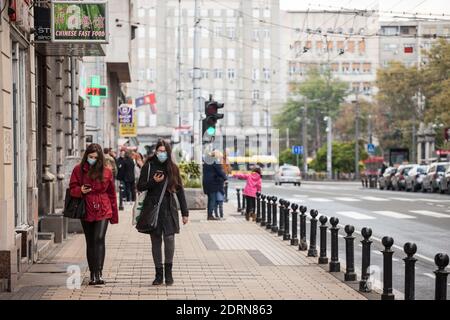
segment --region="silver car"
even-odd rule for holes
[[[428,166],[424,165],[415,165],[408,173],[405,178],[405,190],[408,191],[412,191],[416,192],[422,188],[422,183],[424,178],[427,174],[428,168]]]
[[[432,163],[429,168],[427,175],[423,180],[422,187],[422,191],[425,192],[429,191],[431,192],[435,192],[439,190],[440,181],[444,176],[445,171],[449,168],[450,164],[450,163],[446,162],[439,162],[437,163]]]
[[[283,183],[292,183],[299,186],[301,185],[301,173],[299,168],[295,166],[286,164],[281,166],[280,167],[274,176],[275,185],[280,185]]]

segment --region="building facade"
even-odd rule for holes
[[[282,98],[280,65],[281,65],[279,34],[280,9],[278,0],[236,1],[201,1],[199,14],[201,71],[202,77],[200,84],[203,99],[208,100],[211,93],[214,100],[225,103],[225,108],[220,110],[225,114],[224,119],[219,121],[221,131],[226,137],[221,143],[224,149],[230,147],[234,152],[243,154],[243,148],[237,147],[252,143],[248,141],[250,136],[258,140],[254,145],[254,153],[268,153],[271,122],[271,115],[279,110]],[[136,39],[132,45],[132,75],[133,81],[128,87],[128,94],[134,98],[155,92],[157,101],[156,112],[146,105],[138,109],[138,131],[141,148],[154,143],[158,137],[170,138],[173,142],[182,141],[177,147],[186,152],[188,158],[192,158],[192,142],[191,138],[194,115],[193,90],[193,80],[195,1],[179,1],[133,0],[133,8],[131,22],[137,26]],[[178,25],[181,36],[178,44]]]

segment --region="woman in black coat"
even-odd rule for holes
[[[148,159],[142,169],[137,188],[139,192],[148,191],[143,204],[142,215],[150,211],[158,202],[167,179],[167,187],[160,207],[157,226],[155,230],[151,232],[152,252],[156,273],[155,279],[152,285],[159,285],[163,283],[163,270],[167,286],[173,284],[172,270],[174,251],[174,235],[180,231],[178,210],[174,194],[177,196],[181,211],[183,224],[187,224],[189,215],[183,187],[178,167],[172,160],[172,153],[170,145],[165,140],[159,140],[156,146],[156,153]],[[163,269],[162,246],[163,239],[164,245],[165,262]]]
[[[216,196],[217,192],[224,194],[224,183],[228,178],[223,170],[219,160],[214,156],[218,153],[214,152],[205,157],[203,167],[203,190],[206,195],[208,199],[207,214],[208,215],[207,220],[216,220],[213,215],[214,209],[215,211],[217,205]]]

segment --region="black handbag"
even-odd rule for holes
[[[163,189],[158,202],[150,211],[143,211],[139,217],[136,226],[137,231],[141,233],[148,234],[154,231],[157,227],[158,219],[159,215],[159,211],[165,192],[167,187],[168,179],[166,179]]]
[[[83,219],[85,216],[86,212],[85,201],[83,197],[80,198],[72,197],[70,193],[70,188],[66,189],[65,199],[65,203],[64,207],[63,216],[68,218],[75,219]],[[83,170],[81,167],[81,181],[83,181]]]

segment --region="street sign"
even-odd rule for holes
[[[375,153],[375,145],[373,144],[368,144],[367,149],[369,154],[371,154]]]
[[[92,75],[94,76],[91,76],[91,82],[89,87],[85,88],[85,95],[89,97],[90,99],[90,103],[91,107],[100,107],[101,105],[101,99],[106,99],[108,94],[107,86],[103,86],[101,85],[100,76],[96,75]]]
[[[300,155],[303,154],[303,146],[293,146],[292,149],[292,154]]]
[[[118,109],[119,134],[120,137],[133,137],[137,136],[137,127],[136,122],[133,116],[133,108],[130,106],[132,105],[122,104]]]

